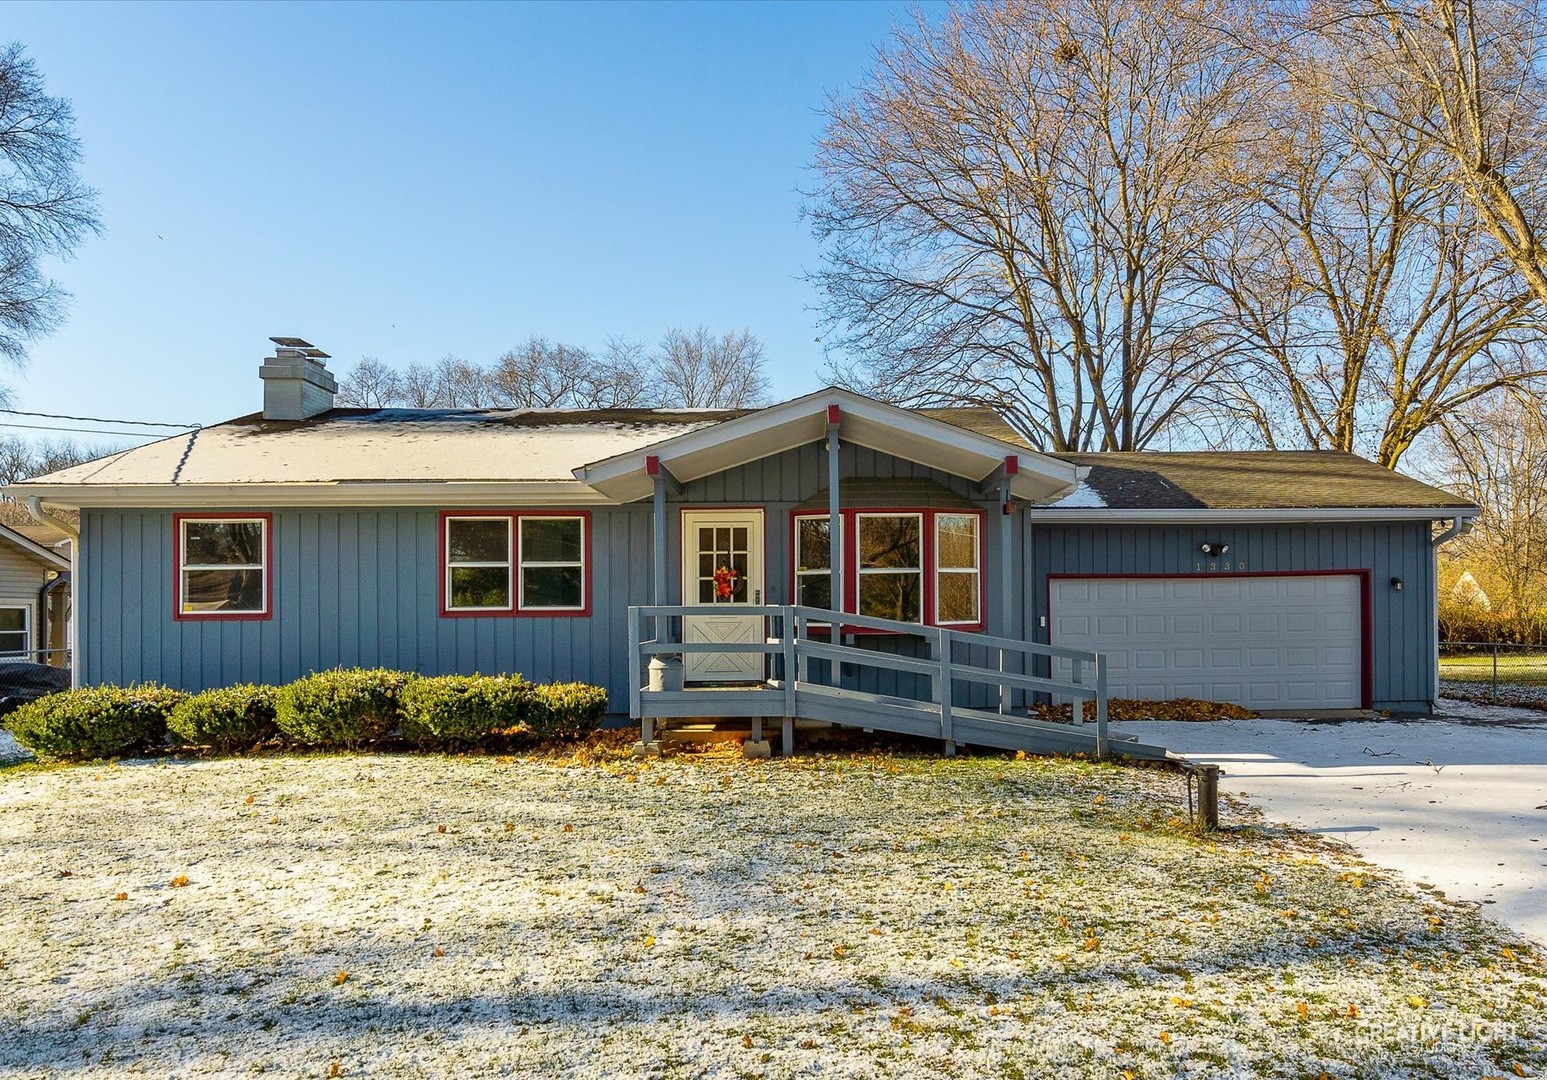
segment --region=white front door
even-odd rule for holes
[[[763,616],[736,614],[736,607],[763,603],[764,518],[761,509],[686,511],[682,513],[683,604],[724,606],[727,613],[683,618],[683,641],[691,643],[762,643],[766,635]],[[763,654],[740,652],[727,653],[693,652],[684,656],[684,674],[688,682],[752,682],[764,679],[765,664]]]

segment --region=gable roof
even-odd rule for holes
[[[648,463],[652,458],[680,482],[687,482],[826,438],[831,417],[836,416],[842,442],[879,451],[981,483],[1013,461],[1015,468],[1007,469],[1012,493],[1021,500],[1041,501],[1073,488],[1081,472],[1075,465],[942,418],[962,415],[968,422],[984,425],[982,410],[905,410],[840,388],[830,388],[678,435],[647,448],[635,449],[575,469],[576,477],[620,503],[649,496],[653,486]],[[1013,435],[1001,419],[999,426]]]
[[[1252,514],[1282,517],[1284,512],[1305,511],[1348,517],[1376,510],[1389,517],[1438,518],[1475,515],[1477,506],[1449,492],[1395,472],[1348,452],[1319,450],[1308,451],[1077,453],[1056,456],[1089,469],[1078,488],[1052,504],[1031,508],[1039,517],[1089,520],[1163,515],[1236,516]]]

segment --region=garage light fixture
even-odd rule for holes
[[[1402,591],[1404,586],[1403,580],[1397,576],[1390,579],[1390,585],[1393,591]]]
[[[1201,545],[1201,552],[1207,556],[1212,556],[1223,555],[1229,551],[1229,544],[1206,542]]]

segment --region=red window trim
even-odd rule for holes
[[[464,510],[441,510],[438,516],[438,599],[439,617],[446,618],[554,618],[589,617],[592,612],[592,519],[588,510],[468,509]],[[511,607],[495,609],[454,609],[449,606],[449,573],[447,559],[447,520],[481,517],[502,518],[510,521],[511,572]],[[578,608],[521,608],[520,603],[519,519],[541,517],[576,518],[582,522],[582,606]]]
[[[857,518],[862,515],[915,514],[922,518],[923,621],[918,625],[981,633],[986,627],[987,574],[987,545],[986,512],[976,508],[937,508],[913,506],[881,507],[856,507],[840,509],[840,556],[843,560],[845,594],[841,610],[856,613],[858,604],[858,535]],[[936,519],[938,515],[974,516],[978,519],[979,561],[977,569],[979,620],[969,623],[950,622],[942,624],[937,621],[938,568],[936,564]],[[797,522],[803,518],[826,519],[829,514],[819,511],[790,512],[789,519],[789,596],[797,597]],[[858,634],[884,634],[890,632],[848,625],[843,632]]]
[[[273,514],[268,512],[229,512],[223,513],[201,512],[197,513],[176,513],[172,515],[173,539],[173,586],[172,593],[174,621],[260,621],[272,619],[274,607],[273,572]],[[262,611],[248,612],[186,612],[182,610],[183,521],[229,521],[230,522],[262,521],[264,529],[264,558],[263,573],[264,605]]]

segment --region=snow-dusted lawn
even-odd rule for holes
[[[1176,775],[1067,762],[872,756],[746,763],[725,756],[593,763],[364,755],[0,770],[0,1075],[8,1076],[825,1076],[1318,1076],[1471,1076],[1547,1070],[1542,1023],[1547,983],[1538,953],[1493,924],[1418,894],[1316,840],[1242,827],[1209,841],[1189,834]]]
[[[1246,795],[1273,821],[1283,821],[1348,842],[1370,861],[1405,872],[1413,882],[1439,888],[1452,897],[1484,904],[1485,914],[1547,943],[1547,712],[1444,700],[1441,716],[1414,721],[1324,722],[1257,720],[1203,723],[1141,722],[1113,726],[1198,760],[1218,763],[1224,771],[1221,788]]]

